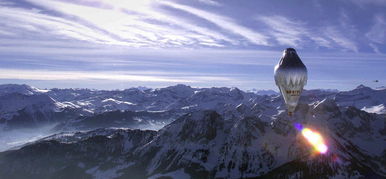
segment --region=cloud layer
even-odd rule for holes
[[[162,86],[183,83],[204,87],[217,86],[237,86],[243,88],[275,88],[272,79],[272,69],[281,55],[281,51],[289,46],[297,49],[304,62],[310,68],[311,87],[348,89],[352,83],[366,83],[385,76],[386,34],[386,14],[384,10],[385,2],[380,0],[364,1],[349,0],[331,1],[314,0],[301,3],[280,0],[264,1],[245,0],[241,2],[231,1],[205,0],[183,1],[171,0],[34,0],[0,0],[0,82],[30,82],[44,85],[71,81],[89,81],[81,84],[120,84]],[[99,85],[103,88],[107,85]]]
[[[132,0],[125,1],[111,0],[41,0],[7,1],[2,0],[0,4],[0,19],[1,17],[0,38],[21,39],[48,39],[77,40],[109,45],[120,45],[134,47],[172,48],[254,48],[275,49],[290,46],[313,50],[322,48],[334,51],[338,49],[355,52],[373,49],[377,52],[383,51],[384,39],[380,45],[378,36],[384,36],[385,32],[381,30],[384,26],[384,20],[385,14],[380,13],[376,14],[365,11],[364,14],[375,19],[371,28],[364,29],[361,25],[369,25],[359,23],[354,19],[350,19],[352,12],[343,9],[336,12],[330,12],[322,10],[331,5],[319,2],[317,7],[310,6],[308,11],[312,11],[316,7],[319,19],[327,19],[323,21],[316,21],[315,17],[306,17],[300,14],[289,15],[280,11],[284,9],[279,9],[274,13],[263,13],[264,3],[255,2],[244,11],[240,9],[231,9],[231,4],[227,4],[220,1],[208,0],[193,1],[188,4],[183,4],[179,1],[144,0],[140,1]],[[335,16],[346,16],[346,20],[336,20]],[[362,4],[358,0],[351,5]],[[363,38],[352,39],[360,34]],[[233,15],[236,11],[243,17]],[[381,2],[373,1],[377,6]],[[256,12],[249,12],[255,8]],[[372,3],[361,2],[368,5]]]

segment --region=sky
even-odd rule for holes
[[[290,47],[295,48],[308,70],[308,83],[306,89],[324,88],[329,89],[350,90],[361,84],[372,87],[386,86],[386,0],[286,0],[162,0],[0,0],[0,83],[28,84],[40,88],[74,88],[119,89],[141,86],[156,88],[179,84],[184,84],[196,87],[237,87],[244,90],[251,89],[273,89],[277,91],[273,78],[273,68],[278,62],[284,49]]]

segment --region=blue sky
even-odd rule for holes
[[[386,85],[386,0],[337,0],[333,1],[315,0],[272,0],[268,1],[244,0],[173,0],[23,0],[0,0],[0,83],[24,83],[43,88],[59,87],[64,88],[73,87],[107,89],[119,89],[137,86],[162,87],[181,83],[197,87],[225,86],[246,89],[277,89],[273,80],[273,68],[280,58],[283,48],[294,47],[308,68],[309,78],[306,88],[330,88],[347,90],[363,84],[373,87]]]

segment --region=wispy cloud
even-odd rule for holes
[[[378,47],[378,46],[373,43],[369,43],[369,45],[373,50],[375,53],[380,54],[381,54],[381,52]]]
[[[310,40],[319,45],[317,47],[323,47],[332,48],[337,47],[348,50],[358,52],[358,48],[356,43],[348,37],[349,33],[344,34],[339,31],[337,27],[328,24],[324,25],[325,27],[320,28],[316,28],[309,25],[304,22],[300,21],[295,21],[290,19],[286,17],[276,15],[274,16],[260,16],[256,19],[266,24],[269,28],[268,30],[270,33],[280,45],[288,45],[296,47],[303,47],[310,44],[305,43]],[[356,30],[352,27],[347,27],[351,24],[341,19],[341,25],[346,29],[351,31]]]
[[[46,32],[47,31],[53,35],[57,39],[64,39],[68,38],[73,39],[85,40],[93,42],[116,42],[116,40],[106,35],[99,33],[93,29],[88,27],[65,19],[47,15],[43,14],[37,10],[32,10],[17,8],[0,7],[0,16],[3,20],[0,22],[5,30],[10,31],[17,32],[21,35],[26,33],[29,35],[36,36],[37,34],[42,35],[47,35]]]
[[[276,48],[276,46],[291,46],[316,49],[323,47],[330,49],[342,49],[354,51],[359,51],[360,47],[353,38],[361,32],[354,32],[348,15],[339,17],[347,17],[333,22],[320,23],[304,18],[293,18],[277,13],[273,15],[258,14],[258,17],[252,15],[244,14],[247,18],[243,19],[227,14],[224,9],[229,8],[226,3],[212,0],[198,0],[202,3],[193,3],[189,5],[174,1],[142,0],[143,1],[130,0],[124,1],[114,0],[24,0],[33,5],[33,9],[22,5],[8,1],[0,1],[0,26],[0,36],[17,40],[31,39],[76,40],[107,45],[116,45],[133,47],[166,48],[242,48],[261,47]],[[202,4],[225,7],[218,10]],[[375,30],[374,33],[368,33],[367,37],[374,39]],[[373,29],[381,29],[376,24]],[[254,19],[260,23],[251,23]],[[322,13],[327,13],[319,9]],[[342,29],[346,30],[343,34]],[[319,8],[323,5],[319,4]]]
[[[12,30],[23,34],[28,33],[33,37],[40,35],[45,36],[50,35],[56,38],[66,39],[67,38],[105,44],[122,45],[134,47],[178,47],[195,46],[222,47],[222,42],[236,43],[224,35],[204,27],[195,26],[178,17],[174,17],[155,9],[153,3],[157,1],[145,1],[141,3],[134,1],[121,2],[105,1],[101,1],[97,4],[90,1],[73,1],[66,2],[39,0],[28,0],[29,2],[54,12],[62,14],[59,16],[40,10],[33,10],[10,6],[1,6],[0,18],[4,19],[1,23],[3,28],[0,28],[0,34],[7,35],[13,35],[9,33],[4,33]]]
[[[340,47],[343,49],[352,51],[357,52],[359,51],[356,42],[347,37],[346,34],[345,34],[340,31],[334,26],[329,26],[325,28],[324,31],[325,36],[332,40],[335,43]]]
[[[182,10],[195,15],[208,21],[214,24],[223,29],[228,30],[232,33],[237,34],[243,37],[248,40],[252,43],[259,45],[269,45],[268,41],[268,37],[260,33],[241,25],[238,25],[233,19],[223,16],[192,7],[174,3],[165,1],[162,1],[162,4],[178,9]]]
[[[197,0],[200,2],[208,5],[215,6],[221,6],[221,3],[217,1],[213,0]]]
[[[369,39],[371,41],[375,43],[382,44],[386,43],[386,20],[384,16],[380,15],[376,15],[374,18],[374,23],[372,27],[370,28],[369,32],[366,33],[366,35]]]
[[[304,37],[308,37],[311,36],[309,33],[308,29],[306,28],[304,23],[300,22],[293,21],[285,17],[276,15],[277,16],[261,16],[257,18],[258,20],[263,22],[267,25],[268,25],[270,29],[268,31],[275,39],[279,44],[283,45],[298,46],[302,45],[301,42],[302,42]]]

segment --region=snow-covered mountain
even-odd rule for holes
[[[165,88],[156,89],[132,88],[124,90],[115,90],[111,91],[83,89],[61,89],[41,90],[26,85],[4,85],[6,90],[0,97],[0,124],[9,128],[18,127],[12,124],[15,121],[21,121],[18,123],[28,123],[35,124],[39,122],[58,122],[76,124],[80,124],[79,121],[86,117],[91,117],[115,111],[126,111],[139,112],[143,111],[151,113],[172,113],[169,118],[159,118],[155,117],[155,122],[168,122],[185,113],[197,110],[212,109],[219,111],[223,111],[228,108],[233,108],[241,103],[254,99],[264,97],[251,93],[246,93],[236,88],[194,88],[184,85],[178,85]],[[65,113],[68,117],[64,120],[58,120],[56,114]],[[115,125],[108,126],[102,125],[97,127],[114,127]],[[26,115],[24,111],[30,111]],[[122,119],[120,122],[126,123]],[[128,125],[122,124],[127,127]],[[6,87],[12,86],[12,88]]]
[[[339,107],[332,98],[311,104],[301,104],[291,120],[283,111],[272,117],[272,122],[268,123],[255,116],[237,118],[226,120],[217,112],[210,110],[199,111],[186,114],[158,131],[148,131],[125,129],[100,129],[88,132],[62,133],[45,138],[16,150],[0,153],[0,177],[11,178],[91,177],[100,178],[156,178],[164,176],[179,178],[250,178],[258,177],[267,178],[312,178],[320,176],[334,178],[381,178],[386,176],[385,155],[386,151],[383,145],[386,138],[385,134],[384,117],[376,114],[370,114],[353,107]],[[329,149],[326,154],[314,155],[308,144],[293,126],[294,122],[301,123],[305,126],[318,130],[325,137]]]
[[[374,89],[367,87],[363,85],[359,85],[358,87],[353,90],[338,93],[335,98],[339,105],[346,106],[353,106],[371,113],[386,114],[385,105],[386,107],[386,89]]]
[[[15,93],[21,94],[28,95],[38,94],[47,92],[49,90],[44,90],[40,89],[30,86],[23,84],[24,85],[12,84],[3,84],[5,85],[0,85],[0,96],[2,96],[6,94]]]
[[[138,88],[132,88],[124,90],[113,90],[109,91],[103,90],[77,89],[58,89],[42,90],[26,85],[0,85],[0,96],[15,94],[32,95],[47,95],[54,101],[57,106],[71,108],[77,108],[89,113],[88,115],[118,110],[143,111],[154,111],[177,110],[185,111],[188,109],[208,109],[223,108],[225,104],[233,104],[238,105],[252,100],[261,99],[266,99],[270,100],[276,98],[278,93],[271,93],[276,95],[269,95],[256,93],[246,92],[240,90],[236,88],[194,88],[184,85],[179,85],[156,89]],[[355,106],[359,108],[377,106],[385,103],[385,89],[372,89],[362,85],[352,91],[322,90],[305,90],[302,95],[312,101],[323,99],[327,97],[335,97],[339,105],[346,106]],[[5,111],[1,107],[0,112]],[[270,89],[265,91],[272,92]],[[6,98],[2,100],[6,102]],[[21,108],[16,106],[17,109]]]
[[[156,89],[149,89],[145,90],[134,88],[123,90],[107,91],[103,91],[83,89],[53,89],[46,93],[59,102],[87,110],[94,113],[100,113],[117,110],[145,111],[155,111],[178,110],[185,111],[191,109],[211,109],[221,107],[225,104],[238,104],[243,101],[259,96],[251,93],[246,93],[236,88],[194,88],[184,85],[177,85],[164,88]]]
[[[161,177],[186,178],[348,178],[386,178],[386,148],[384,144],[386,139],[385,117],[386,89],[373,89],[363,86],[350,91],[318,90],[305,90],[293,117],[287,117],[281,95],[262,95],[242,91],[236,88],[194,88],[184,85],[179,85],[157,89],[132,89],[110,91],[82,89],[61,89],[41,90],[24,85],[20,86],[11,85],[5,93],[0,92],[0,112],[3,123],[10,124],[14,121],[34,121],[35,126],[44,121],[55,121],[60,122],[52,131],[57,134],[0,153],[0,178],[157,178]],[[294,124],[301,124],[306,127],[319,131],[327,142],[328,150],[326,154],[315,155]],[[22,116],[20,111],[28,111],[28,115]]]
[[[74,117],[79,116],[80,112],[76,110],[80,110],[59,102],[50,97],[47,93],[48,90],[42,90],[32,87],[25,85],[0,85],[0,130],[5,129],[21,128],[32,127],[36,127],[48,123],[53,123],[66,120]]]
[[[226,119],[238,116],[255,115],[266,121],[270,120],[272,115],[276,113],[278,109],[285,110],[281,96],[275,95],[261,95],[254,93],[242,91],[236,88],[194,88],[184,85],[177,85],[158,89],[136,88],[132,88],[124,90],[113,90],[109,91],[103,90],[77,89],[59,89],[41,90],[37,88],[26,85],[0,85],[0,129],[10,129],[17,128],[21,126],[38,126],[42,123],[55,123],[60,122],[59,128],[65,126],[72,126],[79,129],[91,129],[101,127],[115,127],[120,124],[125,127],[133,127],[138,125],[124,118],[118,119],[116,118],[109,123],[106,113],[117,111],[145,112],[154,113],[160,112],[169,113],[168,117],[155,117],[152,119],[148,118],[141,123],[156,124],[160,127],[169,122],[184,114],[195,111],[204,110],[214,110],[220,114]],[[319,89],[315,90],[304,90],[301,99],[305,103],[310,103],[328,98],[335,99],[338,105],[343,107],[354,106],[369,113],[386,114],[386,89],[372,89],[362,85],[355,89],[350,91],[323,90]],[[98,126],[96,122],[92,122],[93,127],[84,126],[84,122],[80,122],[87,118],[97,117],[98,115],[106,117],[104,125]],[[75,126],[78,124],[83,126]]]
[[[152,112],[164,112],[173,113],[168,120],[148,119],[155,120],[159,123],[169,122],[186,113],[201,110],[214,110],[226,118],[230,118],[240,115],[257,115],[265,120],[270,120],[270,117],[275,113],[277,109],[284,109],[282,98],[277,95],[261,95],[254,93],[242,91],[236,88],[194,88],[184,85],[177,85],[159,89],[135,88],[108,91],[104,90],[76,89],[58,89],[42,90],[26,85],[0,85],[0,128],[7,128],[11,129],[18,126],[33,125],[39,126],[40,122],[46,123],[59,122],[72,124],[66,126],[71,126],[82,123],[78,122],[84,118],[96,116],[107,112],[122,111],[126,111],[139,112],[143,111]],[[335,90],[303,90],[302,99],[305,103],[310,103],[328,98],[334,98],[338,105],[343,107],[354,106],[369,113],[386,114],[386,89],[372,89],[362,85],[353,90],[340,92]],[[114,120],[115,123],[123,122],[123,126],[128,127],[123,120],[120,121]],[[102,125],[97,127],[114,127],[117,125]]]

